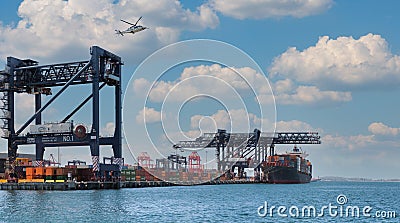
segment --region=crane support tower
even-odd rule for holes
[[[90,146],[94,173],[99,174],[99,153],[100,145],[111,145],[114,153],[112,163],[123,166],[122,151],[122,139],[121,126],[122,120],[121,93],[121,69],[122,63],[120,57],[97,46],[92,46],[90,50],[91,58],[87,61],[83,61],[45,65],[41,65],[36,61],[29,59],[20,59],[12,57],[7,57],[7,63],[4,71],[0,71],[0,91],[4,95],[0,96],[3,126],[0,126],[3,131],[2,137],[8,141],[8,160],[6,164],[7,173],[12,176],[14,172],[14,163],[17,156],[18,146],[30,144],[35,145],[36,151],[36,166],[41,166],[43,161],[43,155],[46,147],[86,146]],[[92,90],[90,95],[86,98],[76,107],[71,109],[71,113],[58,123],[42,124],[42,112],[59,97],[71,85],[91,85]],[[103,137],[99,135],[100,122],[99,103],[100,103],[99,92],[106,85],[114,88],[115,114],[114,135],[110,137]],[[35,113],[17,130],[15,124],[15,112],[17,108],[14,101],[16,93],[34,94]],[[92,117],[91,130],[84,125],[74,125],[70,118],[90,101],[92,102]],[[42,106],[42,95],[52,95],[52,86],[61,88]],[[22,132],[31,124],[29,133]]]

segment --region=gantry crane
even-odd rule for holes
[[[3,103],[1,107],[3,124],[1,128],[4,133],[2,137],[8,141],[8,151],[7,172],[12,175],[14,170],[14,163],[19,145],[34,144],[36,149],[36,166],[43,165],[43,155],[46,147],[73,146],[90,146],[94,172],[99,172],[99,151],[100,145],[111,145],[114,153],[113,162],[119,166],[123,165],[122,152],[121,118],[122,114],[121,99],[121,69],[122,63],[120,57],[97,46],[92,46],[90,50],[91,60],[47,65],[41,65],[36,61],[29,59],[20,59],[8,56],[5,70],[0,71],[0,91],[4,95],[0,98]],[[90,85],[93,92],[87,97],[64,118],[57,123],[42,124],[42,112],[68,88],[73,85]],[[99,91],[107,85],[114,88],[115,114],[115,130],[113,137],[100,137]],[[19,129],[15,129],[15,112],[17,108],[14,101],[16,93],[35,94],[35,112]],[[84,125],[74,126],[70,118],[91,100],[92,102],[92,118],[91,129],[87,129]],[[52,87],[62,87],[42,106],[42,95],[52,95]],[[27,135],[22,132],[35,121]]]
[[[255,167],[264,160],[266,160],[267,153],[267,149],[269,146],[269,154],[274,155],[275,153],[274,148],[276,144],[321,144],[320,137],[317,132],[279,132],[262,136],[260,130],[256,129],[251,133],[227,133],[226,130],[218,129],[217,133],[206,133],[192,141],[181,141],[172,147],[177,148],[215,148],[216,153],[217,169],[220,171],[225,171],[227,167],[231,167],[241,159],[251,160]]]

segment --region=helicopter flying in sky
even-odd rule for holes
[[[142,16],[134,23],[134,24],[121,19],[121,21],[130,25],[132,26],[127,29],[122,31],[118,30],[114,30],[116,31],[116,34],[123,36],[128,33],[134,34],[138,32],[142,31],[146,29],[148,29],[148,27],[140,26],[142,25],[137,25],[140,20],[141,20]]]

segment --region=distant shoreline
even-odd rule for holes
[[[345,177],[327,176],[325,177],[323,177],[317,178],[321,180],[319,181],[330,182],[328,181],[336,182],[340,181],[341,182],[400,182],[400,179],[376,179],[364,178],[346,177]]]

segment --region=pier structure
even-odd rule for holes
[[[5,70],[0,71],[1,112],[0,112],[3,123],[0,127],[3,132],[2,138],[7,139],[8,159],[6,163],[6,176],[14,177],[14,170],[18,147],[22,145],[35,145],[36,161],[33,165],[38,166],[43,165],[43,156],[46,147],[89,146],[93,164],[93,171],[97,177],[101,171],[99,162],[100,146],[111,145],[114,153],[111,163],[118,167],[123,166],[122,149],[122,134],[121,130],[122,116],[121,68],[122,64],[120,57],[108,51],[97,46],[91,46],[90,51],[91,59],[82,61],[45,65],[41,65],[36,61],[29,59],[20,59],[13,57],[7,57],[7,62]],[[68,88],[74,85],[86,85],[91,88],[91,94],[82,98],[81,102],[63,119],[55,123],[44,123],[42,117],[43,112]],[[114,124],[115,128],[113,136],[107,137],[100,136],[100,113],[99,109],[100,99],[100,90],[107,86],[114,88]],[[20,128],[16,129],[15,111],[19,109],[15,103],[15,93],[34,94],[35,113],[31,115],[29,119],[24,122]],[[92,101],[92,122],[84,125],[75,125],[71,119],[88,101]],[[42,102],[43,96],[51,96],[53,87],[59,87],[58,91],[44,104]],[[117,169],[112,172],[118,175],[119,169]],[[25,134],[24,130],[29,126],[30,128]]]

